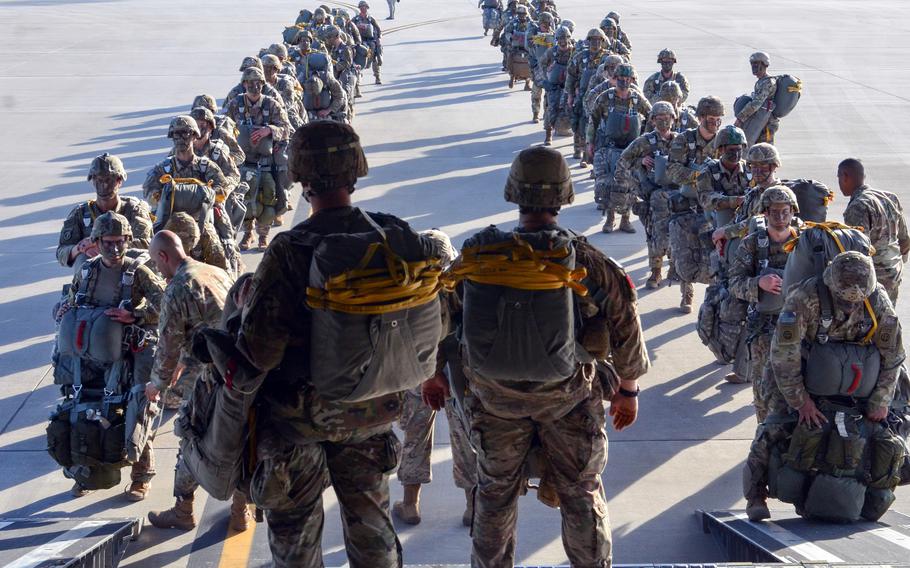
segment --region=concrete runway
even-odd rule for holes
[[[115,488],[73,501],[66,481],[46,453],[44,427],[58,396],[48,369],[53,330],[51,309],[71,273],[57,264],[53,253],[62,221],[72,206],[94,195],[85,177],[91,158],[105,151],[121,156],[129,172],[125,193],[136,196],[148,169],[167,152],[166,126],[173,115],[187,111],[195,95],[208,92],[220,99],[237,82],[240,59],[275,41],[304,5],[280,1],[236,2],[6,0],[0,4],[0,108],[7,125],[0,139],[0,169],[6,176],[0,196],[0,516],[144,517],[149,510],[169,507],[177,445],[170,415],[156,442],[159,472],[147,501],[132,505]],[[673,47],[692,88],[690,104],[705,94],[717,94],[727,103],[753,87],[747,57],[759,48],[771,54],[771,74],[792,73],[804,80],[803,100],[777,133],[784,178],[814,178],[834,187],[837,161],[854,154],[865,161],[870,185],[893,191],[910,204],[905,181],[909,158],[905,144],[910,73],[905,64],[910,3],[873,1],[822,2],[769,0],[754,4],[693,1],[603,2],[560,0],[559,15],[576,21],[576,38],[597,25],[607,10],[617,10],[633,43],[633,60],[643,78],[657,69],[656,54],[663,47]],[[371,168],[353,197],[359,206],[401,215],[419,229],[438,227],[450,233],[457,244],[485,224],[514,224],[518,211],[501,198],[507,168],[517,151],[544,140],[540,126],[531,124],[529,93],[508,89],[499,54],[481,35],[481,13],[471,0],[404,0],[394,22],[385,22],[386,8],[376,1],[373,13],[384,28],[406,26],[385,38],[384,86],[372,86],[368,73],[354,123],[364,142]],[[577,197],[560,217],[563,224],[586,235],[609,255],[621,261],[641,288],[640,311],[654,368],[642,381],[641,421],[622,435],[610,431],[611,455],[604,477],[613,525],[616,563],[702,563],[723,561],[723,553],[693,520],[695,508],[742,508],[740,470],[755,428],[749,385],[732,386],[694,332],[695,315],[678,314],[678,289],[643,290],[648,264],[643,233],[600,235],[600,218],[593,206],[593,184],[573,160]],[[191,534],[146,528],[122,565],[131,567],[267,565],[266,526],[258,525],[249,546],[236,537],[224,556],[227,505],[200,495],[201,524]],[[434,453],[434,482],[424,490],[421,526],[399,527],[407,564],[468,563],[471,540],[460,522],[464,495],[452,485],[449,441],[441,418]],[[518,557],[522,563],[565,564],[557,512],[538,503],[531,494],[520,502]],[[326,492],[325,565],[346,563],[334,494]],[[910,490],[901,490],[895,509],[910,512]],[[839,219],[846,200],[839,195],[828,218]],[[569,156],[570,140],[562,137],[554,145]],[[401,497],[400,485],[393,480],[393,500]],[[254,269],[258,254],[244,256]],[[907,322],[907,300],[898,311]],[[297,221],[307,213],[301,200]]]

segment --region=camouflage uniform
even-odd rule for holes
[[[143,197],[157,207],[158,200],[166,184],[161,182],[161,178],[166,175],[176,178],[194,178],[207,183],[213,192],[213,200],[215,195],[227,193],[228,182],[218,166],[208,158],[204,157],[194,156],[191,162],[184,162],[171,155],[157,164],[148,173],[143,186]]]
[[[872,257],[878,282],[885,288],[893,304],[897,302],[904,261],[901,256],[910,250],[910,238],[900,202],[895,194],[862,185],[854,191],[844,212],[844,221],[846,225],[862,227],[875,249],[875,253]]]
[[[317,114],[321,111],[326,110],[331,111],[327,118],[341,122],[349,122],[345,112],[348,107],[348,101],[342,84],[329,73],[316,77],[311,77],[304,84],[303,102],[309,121],[324,120]]]
[[[531,68],[533,81],[531,87],[531,104],[532,114],[535,121],[539,118],[547,79],[546,67],[540,64],[545,55],[556,46],[556,36],[554,27],[551,20],[550,31],[546,32],[542,31],[538,25],[532,25],[531,33],[525,37],[525,43],[529,56],[529,64]]]
[[[730,240],[732,239],[745,237],[748,233],[752,218],[758,216],[762,216],[761,198],[765,189],[776,185],[780,185],[781,182],[772,174],[766,182],[760,185],[756,184],[746,192],[743,203],[738,207],[733,223],[728,224],[723,227],[726,239]]]
[[[720,160],[709,160],[697,178],[696,187],[700,205],[708,214],[721,210],[736,210],[739,205],[739,198],[744,197],[751,185],[751,176],[745,161],[741,160],[734,170],[728,170]]]
[[[741,123],[745,123],[752,115],[764,106],[773,106],[773,100],[776,94],[777,88],[777,78],[769,75],[758,80],[755,84],[753,92],[751,95],[751,101],[736,115],[736,119]],[[780,120],[770,114],[768,123],[764,130],[760,133],[755,143],[766,142],[774,145],[774,136],[779,127]]]
[[[546,110],[544,114],[544,129],[551,129],[555,127],[557,117],[565,105],[564,94],[567,69],[574,53],[574,47],[570,42],[564,49],[556,45],[550,48],[538,62],[540,68],[547,77]],[[553,73],[554,65],[562,69],[562,73]],[[551,80],[551,73],[555,75],[556,81]]]
[[[613,211],[623,216],[628,215],[631,207],[630,188],[622,186],[614,181],[616,164],[624,148],[615,145],[599,132],[606,123],[609,113],[615,109],[629,113],[634,110],[639,113],[642,126],[647,122],[651,107],[644,95],[633,86],[629,90],[629,95],[624,98],[619,96],[616,88],[611,88],[599,95],[590,109],[586,130],[586,142],[594,147],[595,198],[605,211]],[[640,132],[632,134],[637,137]]]
[[[577,157],[581,156],[585,139],[587,119],[583,108],[584,98],[590,81],[593,77],[602,59],[609,54],[605,49],[601,49],[595,53],[588,48],[581,50],[576,50],[568,67],[566,76],[565,91],[573,100],[573,115],[574,147]]]
[[[373,56],[371,64],[376,84],[381,84],[380,74],[380,70],[382,63],[381,30],[377,22],[371,15],[363,16],[358,13],[351,20],[352,24],[357,28],[361,37],[361,41],[371,49]]]
[[[92,225],[95,219],[103,213],[94,200],[89,200],[73,208],[68,215],[61,230],[56,254],[58,261],[62,266],[77,269],[86,259],[85,255],[80,254],[73,261],[69,258],[72,250],[80,241],[90,236]],[[143,201],[135,197],[118,195],[118,206],[112,211],[127,218],[132,228],[133,237],[129,244],[130,248],[147,249],[152,236],[152,221],[148,207]]]
[[[224,187],[225,193],[229,193],[235,189],[240,182],[240,173],[236,163],[233,158],[229,147],[224,141],[209,139],[203,147],[199,148],[194,147],[194,151],[197,156],[206,157],[212,161],[217,165],[225,179],[225,183]]]
[[[559,498],[564,545],[571,564],[579,566],[610,566],[611,538],[601,478],[607,456],[603,392],[592,364],[580,365],[576,374],[558,383],[497,382],[487,380],[467,370],[473,397],[468,399],[467,408],[473,445],[478,453],[478,486],[475,499],[472,564],[479,567],[510,566],[514,563],[518,497],[525,483],[523,468],[535,437],[539,442],[549,467],[547,473]],[[637,312],[635,292],[623,270],[592,246],[579,242],[576,248],[577,263],[585,267],[607,296],[595,305],[599,317],[603,317],[609,332],[609,344],[601,345],[622,379],[634,379],[644,374],[649,366]]]
[[[684,103],[688,96],[689,92],[689,85],[687,80],[683,74],[679,72],[672,72],[669,77],[664,76],[663,71],[657,71],[646,79],[643,84],[642,89],[643,93],[652,104],[659,100],[659,94],[661,85],[666,82],[673,81],[679,85],[682,92],[682,97],[678,104]]]
[[[229,105],[239,96],[243,95],[246,92],[242,82],[234,86],[228,93],[224,100],[224,110],[226,115],[236,122],[237,118],[229,113]],[[275,100],[279,105],[284,106],[282,95],[275,86],[265,83],[262,90],[262,95]]]

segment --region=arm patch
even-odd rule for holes
[[[880,349],[888,350],[892,350],[896,348],[897,339],[899,334],[899,324],[897,319],[894,315],[889,315],[882,319],[878,327],[875,342]]]
[[[796,314],[791,311],[781,312],[778,320],[776,333],[778,344],[783,345],[791,345],[798,344],[800,340],[798,329]]]

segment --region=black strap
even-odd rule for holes
[[[817,290],[820,308],[818,329],[816,333],[816,341],[821,344],[826,344],[829,338],[828,332],[833,322],[833,304],[830,289],[825,285],[820,274],[817,279]]]
[[[766,229],[757,233],[758,256],[759,268],[762,269],[767,268],[769,263],[770,250],[770,237],[767,229]]]

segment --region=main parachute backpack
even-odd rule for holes
[[[313,256],[306,295],[307,305],[311,308],[312,328],[310,379],[317,392],[327,400],[356,402],[410,389],[422,383],[435,373],[437,347],[443,333],[439,300],[441,259],[428,257],[427,246],[421,236],[408,227],[393,225],[383,228],[364,211],[355,209],[369,228],[363,232],[331,234],[313,237]]]
[[[577,342],[578,319],[572,294],[587,295],[587,289],[581,282],[588,272],[575,263],[574,235],[564,230],[547,230],[535,232],[504,232],[492,226],[465,241],[461,256],[451,270],[455,278],[464,280],[463,343],[466,366],[482,377],[493,380],[541,382],[560,381],[572,376],[580,362],[589,362],[593,359]]]
[[[784,272],[783,290],[787,291],[792,285],[797,284],[811,277],[820,277],[825,268],[840,252],[857,251],[870,256],[875,252],[868,238],[860,229],[835,222],[819,223],[807,222],[806,227],[798,237],[788,242],[785,246],[789,253]]]

